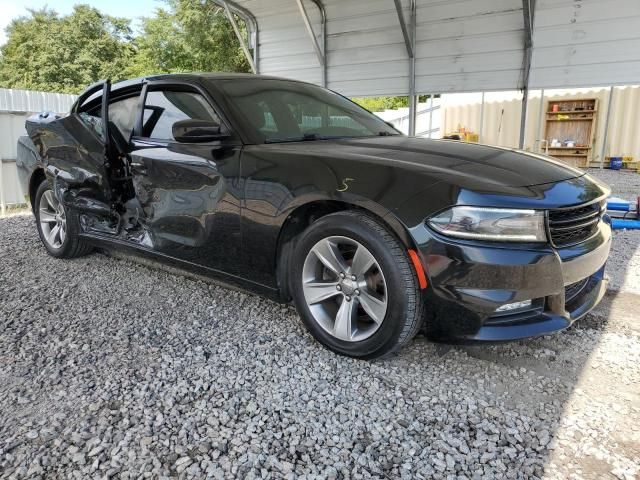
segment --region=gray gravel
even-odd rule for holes
[[[38,241],[32,216],[22,215],[0,220],[0,478],[145,478],[150,477],[213,478],[636,478],[640,463],[640,329],[637,322],[640,296],[620,285],[595,312],[562,334],[513,344],[483,347],[454,347],[430,343],[420,336],[397,356],[384,361],[368,362],[339,357],[322,348],[305,332],[294,310],[250,295],[99,254],[71,261],[60,261],[47,256]],[[640,254],[636,249],[627,256],[637,264]]]

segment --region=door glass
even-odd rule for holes
[[[208,102],[201,94],[191,92],[162,90],[164,91],[151,91],[147,93],[144,111],[142,136],[162,140],[174,140],[172,133],[172,127],[175,122],[187,119],[194,119],[210,121],[220,123],[220,119]]]
[[[122,99],[117,99],[109,104],[109,119],[112,124],[116,126],[126,141],[130,139],[133,129],[139,94],[134,96]],[[81,112],[80,115],[100,136],[102,133],[101,106],[97,105],[86,112]]]

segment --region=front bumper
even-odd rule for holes
[[[457,241],[437,235],[426,227],[419,231],[412,231],[417,242],[431,282],[427,294],[427,332],[432,337],[447,341],[470,342],[496,342],[514,340],[548,334],[565,329],[596,306],[606,291],[605,265],[611,246],[611,229],[608,221],[602,221],[594,237],[578,245],[556,249],[549,246],[523,245],[500,245],[485,243]],[[510,313],[497,313],[497,309],[503,305],[533,299],[531,308]]]

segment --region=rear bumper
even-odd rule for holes
[[[543,335],[563,330],[594,308],[606,292],[605,264],[611,248],[611,228],[607,221],[601,223],[595,236],[579,245],[558,249],[547,246],[497,246],[485,243],[459,242],[438,236],[426,228],[416,236],[422,239],[420,250],[428,272],[430,283],[427,295],[427,330],[430,336],[442,340],[456,342],[501,342]],[[503,305],[532,299],[532,307],[503,313],[495,311]]]

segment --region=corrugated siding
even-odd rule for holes
[[[260,73],[285,77],[320,84],[322,80],[320,66],[312,42],[308,35],[295,0],[246,0],[238,3],[249,10],[258,18],[259,28],[259,69]],[[305,6],[316,33],[320,35],[320,16],[317,8],[312,2],[306,1]]]
[[[75,100],[76,96],[68,94],[21,90],[12,89],[0,89],[0,112],[4,111],[13,112],[34,112],[49,111],[57,113],[65,113],[69,111],[71,106]]]
[[[4,202],[11,204],[24,202],[24,195],[18,182],[15,162],[17,141],[20,136],[26,134],[24,126],[26,120],[30,115],[43,111],[48,111],[62,114],[68,112],[76,97],[74,95],[55,93],[7,89],[0,89],[0,161],[2,161],[2,169],[0,193]]]
[[[524,56],[524,24],[521,0],[417,0],[416,88],[418,93],[466,92],[516,89],[521,87]],[[537,0],[531,80],[531,88],[544,88],[640,83],[640,0]],[[328,86],[348,96],[383,95],[407,95],[409,90],[409,64],[393,0],[324,0],[328,20],[327,35]],[[257,17],[260,31],[260,72],[321,83],[321,74],[316,57],[294,0],[237,0]],[[310,0],[304,0],[316,31],[320,35],[320,22],[316,7]],[[403,0],[407,21],[409,1]]]
[[[418,0],[416,44],[416,88],[418,92],[429,93],[509,89],[516,88],[521,80],[524,42],[522,0]]]
[[[533,57],[531,83],[532,88],[544,88],[579,87],[619,84],[632,84],[640,82],[640,0],[537,0],[534,39],[535,48]]]

